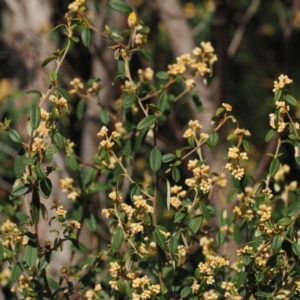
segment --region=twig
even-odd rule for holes
[[[235,33],[233,38],[228,48],[227,53],[229,57],[233,57],[236,52],[236,51],[240,44],[247,25],[257,10],[258,7],[260,3],[260,0],[252,0],[252,1],[248,9],[243,17],[241,22]]]

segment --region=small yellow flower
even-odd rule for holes
[[[127,21],[129,28],[132,28],[136,26],[137,22],[137,16],[135,12],[131,12],[128,17]]]

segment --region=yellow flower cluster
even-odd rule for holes
[[[49,118],[49,113],[42,108],[41,109],[41,119],[38,129],[37,127],[37,131],[40,137],[44,138],[48,138],[50,129],[48,127],[47,129],[46,123]]]
[[[259,210],[257,212],[258,215],[260,215],[260,221],[263,222],[264,222],[270,219],[271,218],[271,214],[272,208],[267,206],[264,204],[263,204],[259,206]]]
[[[195,161],[189,161],[189,169],[191,169],[193,173],[193,178],[187,178],[185,182],[187,186],[193,188],[198,185],[199,185],[199,187],[205,194],[209,192],[212,187],[212,183],[213,181],[210,174],[210,167],[207,165],[203,164],[199,167],[195,166],[198,165],[193,162]]]
[[[12,222],[8,219],[1,225],[0,230],[1,228],[1,233],[9,233],[18,234],[20,231],[17,225],[18,224],[16,224]]]
[[[69,110],[69,108],[67,100],[65,98],[61,97],[57,94],[53,95],[50,95],[49,100],[54,103],[56,104],[57,113],[60,114],[64,112],[68,112]]]
[[[64,206],[60,206],[56,209],[56,213],[58,217],[62,217],[65,218],[67,211],[62,207]]]
[[[148,213],[150,214],[153,213],[153,207],[147,204],[147,202],[143,197],[142,195],[136,195],[134,196],[133,197],[133,203],[137,210],[139,214]]]
[[[241,300],[243,299],[240,295],[239,297],[237,289],[235,286],[232,282],[222,282],[221,288],[222,287],[226,291],[224,295],[225,297],[229,297],[227,299],[237,300]]]
[[[138,74],[140,82],[147,81],[151,81],[153,79],[154,71],[149,67],[148,66],[145,70],[141,70],[141,69],[138,70]]]
[[[291,79],[287,77],[289,76],[281,74],[278,79],[278,81],[274,81],[274,85],[273,92],[277,92],[276,91],[284,88],[287,84],[290,84],[294,81]]]
[[[114,278],[118,278],[120,269],[121,269],[121,266],[116,262],[110,262],[110,271],[109,271],[111,276]]]
[[[131,223],[130,226],[130,230],[133,236],[134,235],[138,233],[143,231],[144,229],[144,228],[142,224],[143,223]]]
[[[113,200],[114,201],[121,201],[122,199],[122,195],[118,193],[117,193],[114,191],[109,194],[109,198]]]
[[[20,275],[17,282],[17,286],[13,286],[11,289],[11,292],[15,293],[16,292],[20,292],[20,293],[26,290],[27,292],[32,291],[33,291],[31,287],[30,288],[30,283],[29,278],[24,276],[25,275]],[[30,297],[31,299],[34,300],[34,299]]]
[[[177,209],[181,204],[181,198],[184,198],[186,195],[186,191],[184,190],[182,190],[182,186],[178,186],[176,185],[172,187],[171,188],[170,190],[171,194],[175,194],[177,196],[172,196],[170,199],[170,204]]]
[[[279,117],[278,125],[276,129],[276,125],[275,123],[276,119],[276,115],[274,113],[270,113],[269,115],[270,121],[269,120],[270,127],[277,130],[277,132],[283,132],[286,127],[289,124],[285,122],[284,121],[282,117]]]
[[[102,126],[102,127],[98,133],[97,136],[105,139],[100,142],[100,146],[107,149],[107,150],[111,150],[115,143],[110,140],[115,139],[119,137],[120,135],[121,134],[116,131],[112,131],[111,135],[109,137],[107,133],[108,131],[108,130],[106,126]]]
[[[134,280],[132,282],[132,286],[135,290],[135,291],[132,295],[132,299],[136,300],[145,299],[150,299],[152,294],[156,294],[156,295],[160,293],[160,286],[155,284],[151,284],[149,278],[146,276],[142,276],[144,277],[132,279]]]
[[[73,89],[68,91],[70,92],[68,93],[72,94],[76,94],[79,89],[83,89],[84,86],[81,80],[82,79],[76,78],[74,78],[70,83],[71,86],[73,86]]]
[[[35,152],[41,152],[45,150],[45,143],[43,139],[39,137],[35,137],[33,141],[32,147],[32,151]]]
[[[206,256],[207,260],[205,263],[200,262],[198,266],[198,267],[200,271],[200,275],[201,277],[206,279],[208,284],[213,284],[215,281],[214,276],[215,270],[225,266],[229,265],[229,261],[226,259],[222,257],[212,255],[208,255]]]
[[[85,2],[85,0],[75,0],[75,1],[70,4],[69,4],[68,8],[70,11],[74,11],[76,12],[81,9],[82,9],[82,7]]]
[[[98,291],[99,293],[102,289],[102,288],[101,284],[96,284],[98,285],[95,285],[94,289],[89,289],[85,294],[85,298],[88,300],[95,300],[99,299]]]
[[[121,210],[123,210],[125,212],[128,219],[129,220],[131,220],[133,215],[134,214],[136,210],[131,206],[126,204],[127,203],[121,203],[120,208],[121,206]]]
[[[76,188],[74,186],[74,179],[72,178],[66,177],[68,178],[62,179],[60,181],[60,186],[62,190],[62,192],[69,192],[67,198],[72,200],[76,200],[76,198],[80,195]]]
[[[180,74],[183,75],[189,66],[196,74],[203,76],[210,74],[213,63],[217,61],[217,57],[214,52],[214,49],[210,42],[201,42],[201,46],[194,49],[193,52],[194,58],[189,54],[184,54],[177,58],[176,64],[168,65],[168,73],[173,76]]]

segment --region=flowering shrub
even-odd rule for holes
[[[67,37],[66,48],[58,50],[43,62],[44,67],[51,61],[56,61],[56,69],[49,74],[51,86],[45,93],[33,90],[26,92],[40,95],[40,102],[31,106],[29,119],[26,125],[29,137],[26,141],[11,125],[11,120],[6,119],[0,124],[20,149],[14,163],[15,181],[10,197],[11,209],[1,209],[7,220],[0,226],[2,243],[0,245],[1,275],[3,285],[8,285],[16,299],[246,299],[300,299],[300,251],[298,226],[300,205],[297,182],[287,182],[285,177],[291,167],[280,163],[282,143],[289,143],[295,148],[295,163],[300,164],[299,151],[300,143],[299,126],[290,108],[298,105],[297,101],[287,90],[292,80],[282,74],[274,84],[274,113],[270,114],[270,130],[266,135],[266,142],[273,140],[278,144],[274,152],[267,154],[272,158],[266,177],[255,182],[248,165],[250,145],[247,140],[250,131],[239,127],[231,105],[223,103],[212,117],[211,128],[203,128],[198,120],[189,120],[183,135],[187,146],[172,153],[163,152],[158,145],[158,135],[173,103],[192,93],[196,78],[200,77],[206,83],[217,60],[213,46],[208,42],[203,42],[190,54],[182,55],[164,71],[155,72],[150,67],[132,74],[131,61],[132,55],[142,55],[149,59],[150,55],[142,46],[147,42],[148,27],[142,24],[129,6],[120,0],[112,0],[108,3],[112,9],[128,14],[128,29],[123,31],[106,26],[101,33],[88,22],[84,0],[77,0],[70,4],[65,23],[61,25]],[[99,80],[94,78],[86,82],[76,77],[71,81],[68,91],[59,86],[58,75],[71,44],[80,41],[74,34],[79,27],[83,44],[89,46],[92,31],[112,40],[111,53],[122,65],[124,71],[115,78],[122,81],[120,100],[111,107],[100,107],[99,144],[92,163],[87,164],[75,155],[73,142],[65,138],[59,130],[58,123],[61,116],[69,113],[71,96],[82,98],[77,107],[78,115],[82,115],[84,101],[98,94],[101,88]],[[58,199],[50,200],[53,187],[48,174],[60,171],[53,166],[53,157],[57,151],[65,153],[66,162],[73,176],[60,179],[60,189],[71,203],[71,210]],[[228,136],[229,145],[221,170],[213,170],[202,152],[205,147],[213,150],[219,143],[219,130],[227,123],[231,123],[232,129]],[[109,242],[90,251],[80,240],[84,222],[95,235],[98,227],[108,228]],[[53,255],[70,248],[70,255],[58,274],[52,273]],[[226,192],[227,203],[236,205],[228,212],[225,206],[221,210],[211,201],[216,190]],[[91,211],[91,195],[100,191],[106,198],[100,213]],[[39,225],[44,219],[50,224],[53,238],[42,243]],[[285,205],[279,214],[273,214],[276,201],[284,198]],[[226,255],[220,255],[220,247],[236,243]],[[181,86],[182,89],[176,97],[169,92],[173,85]],[[100,175],[106,175],[107,183],[99,182]],[[139,167],[141,155],[148,161]],[[51,109],[46,112],[44,103],[51,103]],[[55,211],[54,216],[48,220],[49,210]],[[77,252],[82,254],[82,258],[74,259]],[[26,206],[25,213],[20,209],[23,202]]]

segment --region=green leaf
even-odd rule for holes
[[[16,282],[22,273],[22,270],[19,264],[20,263],[14,263],[13,267],[12,268],[9,280],[10,283],[12,284]]]
[[[1,242],[0,247],[0,261],[1,263],[4,257],[4,248]]]
[[[25,165],[35,165],[35,164],[37,160],[37,159],[36,157],[28,158],[24,157],[26,158],[22,158],[24,159],[22,160]]]
[[[155,228],[153,232],[153,235],[156,242],[159,247],[164,251],[165,251],[165,237],[160,231],[158,228]]]
[[[41,65],[43,66],[41,67],[44,67],[50,63],[51,61],[56,60],[56,57],[49,57],[47,58],[43,61]]]
[[[60,132],[56,132],[53,136],[53,139],[55,143],[59,149],[63,149],[65,144],[65,140],[63,136],[62,136]]]
[[[249,142],[243,139],[242,143],[245,150],[247,153],[250,149],[250,145]]]
[[[91,39],[91,32],[89,28],[85,27],[84,28],[81,33],[81,39],[84,46],[88,47],[90,43]]]
[[[280,161],[276,158],[274,158],[271,163],[269,168],[269,172],[272,177],[277,173],[280,167]]]
[[[169,80],[170,77],[168,73],[166,72],[160,71],[161,72],[157,72],[155,75],[156,78],[160,80]]]
[[[147,136],[147,134],[149,130],[148,128],[145,129],[140,131],[136,137],[135,136],[135,141],[134,145],[135,151],[138,151],[140,149],[144,142]]]
[[[286,101],[288,103],[293,106],[297,107],[298,103],[298,101],[291,95],[285,95],[284,98]]]
[[[55,89],[58,94],[62,97],[66,99],[68,101],[70,101],[70,97],[67,91],[64,89],[60,87],[56,87]]]
[[[295,255],[299,257],[300,255],[300,245],[299,244],[295,242],[295,243],[292,244],[292,249]]]
[[[52,191],[52,184],[50,179],[48,178],[43,179],[39,180],[39,188],[40,192],[45,199],[48,199]]]
[[[75,248],[79,250],[84,254],[88,254],[88,251],[84,245],[76,239],[71,238],[70,240]]]
[[[112,243],[112,245],[115,251],[117,252],[120,248],[122,244],[123,238],[123,231],[121,227],[117,227],[117,228],[113,236]]]
[[[155,123],[157,119],[156,116],[152,115],[148,116],[144,118],[139,122],[137,126],[137,130],[140,130],[147,129]]]
[[[22,142],[22,139],[20,134],[14,129],[10,128],[8,132],[8,134],[10,138],[13,142],[20,143]]]
[[[188,297],[192,292],[192,290],[190,286],[186,286],[181,290],[180,295],[183,299],[184,298]]]
[[[72,153],[70,153],[66,156],[66,160],[67,164],[70,168],[71,170],[76,171],[79,169],[79,165],[77,160],[74,154],[74,153],[70,152]]]
[[[54,83],[57,81],[57,73],[53,71],[49,73],[49,77],[51,82]]]
[[[277,254],[281,249],[282,244],[283,240],[283,238],[279,235],[275,235],[272,241],[271,245],[273,252],[273,254]]]
[[[35,266],[38,255],[37,245],[36,244],[33,240],[29,240],[25,248],[25,250],[23,256],[23,260],[28,266],[29,267],[33,267]]]
[[[83,99],[81,99],[78,104],[76,110],[76,115],[79,120],[82,118],[84,112],[85,104],[85,100]]]
[[[150,155],[150,166],[153,172],[157,172],[160,169],[162,161],[162,156],[161,151],[157,148],[156,147],[152,149]]]
[[[216,240],[219,246],[225,245],[224,244],[225,240],[225,236],[223,232],[219,230],[218,232],[217,230],[216,236]]]
[[[131,189],[130,196],[130,197],[133,202],[133,196],[139,196],[141,193],[141,187],[137,184]]]
[[[236,243],[239,244],[241,243],[241,231],[239,227],[236,223],[232,223],[233,232],[233,236]]]
[[[107,109],[106,108],[102,108],[101,107],[99,116],[101,121],[104,125],[108,125],[110,120],[109,113]]]
[[[15,158],[14,165],[14,172],[17,179],[22,177],[26,169],[26,164],[24,164],[23,159],[25,156],[25,151],[22,147],[18,154]]]
[[[43,179],[47,177],[47,176],[44,170],[42,164],[41,166],[40,162],[37,162],[36,166],[35,164],[35,172],[37,176],[39,179]]]
[[[12,190],[11,195],[14,196],[20,196],[30,192],[31,190],[31,188],[29,184],[22,184],[15,186]]]
[[[174,223],[178,223],[184,219],[187,215],[187,214],[180,211],[179,211],[175,213],[174,218]]]
[[[198,230],[199,230],[203,220],[203,216],[199,215],[195,217],[191,220],[190,221],[188,226],[194,234],[197,234]]]
[[[169,241],[169,245],[171,254],[173,254],[174,255],[177,251],[178,247],[178,243],[177,239],[173,236],[171,236]]]
[[[70,40],[75,41],[73,42],[77,43],[81,40],[77,37],[74,36],[70,37]]]
[[[39,265],[39,270],[43,270],[44,269],[48,266],[51,261],[51,253],[47,252],[45,252],[45,254],[40,258]]]
[[[125,94],[123,98],[123,105],[124,109],[128,109],[129,108],[135,103],[136,99],[137,99],[135,94]]]
[[[235,197],[238,193],[240,190],[240,189],[236,187],[232,189],[231,189],[227,196],[227,203],[229,204],[233,201]]]
[[[211,133],[208,141],[211,146],[214,147],[218,144],[219,138],[219,136],[217,132],[213,131]]]
[[[32,217],[34,224],[38,224],[39,220],[40,212],[40,199],[39,194],[36,189],[34,189],[32,194],[31,211]]]
[[[38,105],[34,104],[33,104],[30,111],[30,117],[31,125],[33,129],[37,129],[38,128],[40,123],[41,117],[40,107]]]
[[[290,224],[291,224],[292,220],[293,219],[286,217],[281,218],[280,220],[278,220],[277,224],[280,226],[286,226]]]
[[[165,163],[175,160],[177,158],[175,154],[169,153],[171,154],[166,154],[162,156],[162,162]]]
[[[93,182],[87,187],[87,191],[85,191],[89,194],[99,192],[101,191],[105,191],[109,189],[109,187],[106,183],[94,182]]]
[[[181,176],[180,172],[178,168],[173,167],[172,170],[172,177],[175,182],[178,182],[180,180]]]
[[[237,286],[242,286],[245,281],[247,277],[247,272],[243,271],[239,271],[241,272],[238,272],[237,279]]]
[[[277,132],[275,130],[271,129],[267,132],[267,133],[265,137],[265,142],[269,142],[275,134]]]
[[[89,211],[87,214],[86,219],[85,217],[85,222],[88,228],[91,232],[95,232],[97,229],[97,224],[96,219],[93,213]]]
[[[143,48],[140,52],[145,59],[151,62],[153,61],[152,54],[148,51],[144,49]]]
[[[297,201],[295,202],[288,207],[287,212],[287,216],[292,217],[290,216],[294,216],[297,212],[298,214],[298,212],[300,208],[300,201]]]
[[[254,197],[262,191],[262,190],[265,186],[265,184],[266,184],[264,180],[260,180],[256,182],[253,188],[252,192],[252,196]]]
[[[282,90],[280,89],[278,90],[276,90],[274,95],[275,101],[279,101],[280,98],[282,94]]]
[[[197,109],[197,111],[202,112],[203,110],[203,105],[201,100],[199,96],[200,95],[197,95],[194,91],[192,94],[191,92],[192,99]]]
[[[110,8],[114,10],[119,12],[128,14],[131,13],[132,10],[130,6],[122,1],[120,0],[110,0],[109,3]]]
[[[26,94],[36,94],[40,96],[38,97],[42,97],[43,96],[41,92],[37,90],[30,90],[26,91]]]
[[[206,205],[207,204],[205,204],[202,202],[199,203],[200,209],[204,217],[208,222],[210,218],[210,216],[209,210]]]

